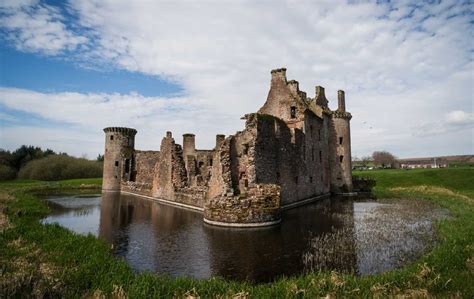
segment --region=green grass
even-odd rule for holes
[[[100,179],[87,179],[56,182],[18,181],[0,183],[0,204],[10,220],[10,225],[3,223],[0,238],[0,297],[26,297],[35,296],[76,298],[95,295],[137,298],[199,296],[203,298],[216,297],[289,298],[319,298],[329,294],[338,297],[382,297],[404,295],[423,297],[427,295],[442,297],[457,295],[466,298],[474,297],[474,233],[474,205],[473,201],[474,187],[474,169],[432,169],[426,170],[388,170],[366,171],[355,173],[360,176],[377,179],[376,193],[379,197],[404,198],[425,198],[450,211],[452,217],[436,223],[440,242],[419,261],[402,269],[387,272],[383,274],[360,277],[324,272],[279,279],[273,283],[256,285],[248,283],[231,282],[218,278],[199,280],[187,278],[173,278],[149,273],[135,274],[125,262],[112,256],[110,246],[92,236],[77,235],[57,225],[42,225],[37,221],[48,213],[47,205],[32,194],[39,191],[49,191],[98,186]]]
[[[371,170],[365,171],[353,171],[353,175],[368,178],[376,179],[377,183],[375,191],[386,191],[390,188],[397,187],[410,187],[424,185],[443,187],[463,194],[474,198],[474,168],[443,168],[441,169],[409,169],[411,170],[399,169]]]

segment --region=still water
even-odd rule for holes
[[[197,278],[219,276],[229,279],[263,282],[270,281],[281,276],[287,276],[315,270],[334,270],[362,275],[382,272],[415,260],[433,244],[435,237],[432,227],[433,208],[422,209],[416,204],[418,211],[408,213],[402,204],[383,204],[372,202],[355,202],[348,200],[327,200],[283,212],[281,224],[273,227],[249,229],[223,228],[208,225],[203,222],[201,213],[170,206],[138,197],[116,193],[99,195],[53,196],[46,197],[52,211],[43,223],[56,223],[80,234],[92,234],[112,244],[114,254],[124,259],[137,271],[148,271],[176,276],[191,276]]]

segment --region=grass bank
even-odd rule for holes
[[[416,263],[384,274],[359,277],[331,272],[316,273],[281,279],[269,284],[254,285],[247,283],[231,282],[216,278],[201,280],[186,278],[175,278],[148,273],[134,274],[124,261],[114,258],[108,245],[92,236],[77,235],[56,225],[42,225],[37,221],[48,213],[47,205],[32,195],[38,191],[78,188],[91,188],[100,184],[100,180],[74,180],[57,182],[23,181],[0,183],[0,227],[1,231],[0,242],[0,297],[25,297],[29,296],[66,297],[116,297],[120,298],[169,297],[206,298],[210,297],[239,298],[284,298],[351,297],[371,297],[404,296],[421,298],[431,296],[441,297],[454,296],[469,298],[474,296],[474,216],[474,169],[441,169],[437,170],[387,170],[358,172],[359,176],[377,179],[376,193],[379,197],[402,198],[425,198],[450,211],[452,217],[436,223],[440,241],[433,250]]]

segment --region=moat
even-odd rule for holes
[[[197,278],[219,276],[229,279],[262,282],[271,281],[281,276],[293,275],[312,270],[331,270],[362,275],[377,273],[400,267],[418,258],[432,246],[436,239],[432,224],[433,219],[445,216],[445,212],[434,209],[426,202],[407,202],[381,203],[331,199],[285,211],[281,214],[284,221],[279,225],[265,228],[243,229],[215,227],[203,223],[202,213],[166,205],[134,196],[117,193],[110,193],[102,196],[98,194],[57,196],[48,196],[47,200],[52,212],[42,222],[56,223],[78,233],[85,234],[90,233],[110,243],[116,256],[122,258],[137,272],[147,271],[174,276],[191,276]]]

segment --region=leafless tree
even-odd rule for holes
[[[364,156],[359,160],[361,161],[361,165],[364,167],[367,167],[370,162],[372,162],[372,157],[370,156]]]
[[[396,157],[392,154],[386,151],[374,151],[372,155],[373,160],[376,165],[380,165],[384,168],[388,167],[391,168],[395,167],[395,165],[397,161]]]

